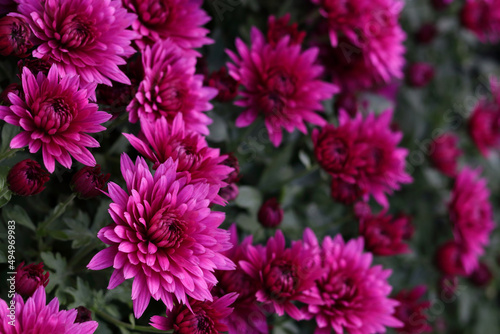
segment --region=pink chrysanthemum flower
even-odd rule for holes
[[[487,157],[492,149],[499,150],[500,148],[500,82],[498,78],[491,77],[490,82],[490,88],[492,93],[493,101],[482,99],[477,103],[468,121],[468,132],[477,147],[483,156]]]
[[[308,235],[305,239],[305,247],[312,249],[320,248],[320,254],[322,261],[322,267],[327,269],[323,275],[315,281],[315,288],[319,290],[322,300],[321,305],[308,305],[304,311],[308,317],[315,318],[317,326],[314,334],[330,334],[332,331],[337,334],[347,332],[351,334],[363,334],[386,333],[386,327],[399,327],[403,324],[394,317],[395,308],[399,303],[388,297],[392,288],[387,281],[392,270],[384,270],[381,265],[371,266],[372,260],[372,253],[363,253],[363,238],[358,238],[345,243],[340,234],[333,239],[329,236],[325,237],[320,247],[314,233],[309,229],[305,230]]]
[[[52,63],[57,63],[62,73],[66,75],[80,75],[82,83],[101,83],[111,86],[111,79],[122,83],[131,84],[128,78],[117,66],[126,63],[124,59],[135,53],[130,41],[136,37],[136,33],[127,29],[132,23],[136,16],[126,11],[122,6],[120,0],[86,0],[70,1],[58,0],[50,1],[28,0],[20,0],[18,8],[20,15],[26,19],[40,44],[33,52],[33,57],[47,59]]]
[[[463,248],[460,259],[466,274],[470,274],[478,266],[478,259],[484,252],[484,247],[489,244],[489,236],[495,225],[493,218],[492,207],[489,199],[490,193],[486,185],[487,180],[480,177],[480,170],[473,170],[465,167],[456,178],[449,205],[449,211],[450,219],[453,225],[454,236],[457,242]]]
[[[206,36],[210,30],[201,27],[211,19],[201,7],[203,0],[179,0],[167,1],[145,0],[123,0],[124,6],[129,10],[137,14],[137,18],[132,25],[133,28],[142,38],[135,41],[138,46],[142,49],[147,45],[151,45],[158,41],[164,40],[170,38],[172,42],[192,55],[198,53],[190,51],[190,49],[198,48],[214,42]]]
[[[432,332],[432,327],[429,325],[426,312],[432,304],[427,300],[421,300],[427,290],[426,285],[420,285],[410,290],[402,290],[393,298],[401,303],[396,307],[395,317],[404,323],[403,327],[396,329],[397,332],[403,334],[420,334],[430,332]]]
[[[285,240],[282,231],[278,229],[275,235],[269,239],[265,248],[256,247],[249,245],[246,249],[245,260],[240,260],[238,264],[253,280],[257,287],[256,297],[259,302],[271,305],[276,313],[280,316],[286,313],[295,320],[301,320],[305,318],[303,312],[292,302],[296,301],[312,305],[316,305],[322,303],[314,282],[323,274],[323,270],[319,265],[319,261],[315,249],[306,249],[301,241],[294,241],[290,248],[285,248]]]
[[[230,293],[221,297],[214,297],[214,301],[206,301],[190,300],[190,309],[185,305],[176,305],[173,310],[167,312],[167,317],[159,316],[153,316],[151,319],[151,325],[156,328],[162,330],[173,330],[173,333],[180,334],[213,334],[227,332],[229,327],[224,322],[232,312],[233,308],[229,306],[237,299],[237,293]]]
[[[331,47],[322,46],[326,66],[332,75],[334,82],[340,85],[347,91],[370,88],[376,84],[387,83],[393,78],[403,78],[402,69],[405,63],[404,56],[405,48],[403,44],[406,36],[398,22],[399,15],[404,5],[404,1],[394,0],[348,0],[344,1],[328,0],[314,0],[311,2],[321,5],[320,13],[327,19]]]
[[[231,241],[234,247],[223,253],[237,265],[236,269],[232,271],[216,271],[216,276],[219,282],[217,286],[212,289],[212,293],[221,296],[234,292],[239,293],[232,306],[234,311],[223,321],[228,327],[228,334],[234,334],[245,333],[268,334],[268,326],[266,316],[257,301],[255,295],[257,289],[252,278],[246,274],[244,270],[239,265],[239,261],[245,259],[246,250],[252,243],[252,236],[248,236],[239,244],[235,223],[229,229],[231,236]]]
[[[486,43],[488,42],[493,43],[500,41],[500,0],[466,0],[460,14],[462,25],[474,33],[481,42]]]
[[[15,303],[15,325],[9,324],[12,319],[9,317],[10,313],[9,306],[6,301],[0,299],[0,332],[3,334],[24,334],[28,333],[47,334],[91,334],[95,332],[98,326],[97,321],[89,321],[81,323],[75,323],[78,313],[76,309],[68,310],[59,310],[59,301],[55,297],[47,306],[46,301],[46,294],[43,286],[39,286],[32,296],[25,301],[18,293],[13,299]]]
[[[458,169],[458,159],[463,153],[458,146],[459,138],[458,136],[452,133],[446,133],[434,139],[430,147],[429,157],[434,167],[444,174],[450,177],[455,177],[457,173]]]
[[[211,123],[211,119],[202,112],[212,109],[212,105],[208,101],[217,95],[217,90],[211,87],[203,87],[203,75],[195,75],[196,58],[186,56],[181,49],[170,40],[157,42],[151,49],[148,45],[143,53],[144,78],[140,85],[134,98],[127,108],[130,113],[129,120],[134,123],[143,118],[152,121],[164,116],[170,123],[178,113],[182,113],[186,128],[206,135],[210,134],[207,125]]]
[[[290,45],[290,36],[285,36],[274,46],[267,43],[266,39],[258,29],[253,27],[251,31],[251,45],[249,49],[240,39],[236,39],[236,47],[240,56],[229,50],[226,51],[235,64],[228,63],[229,72],[232,77],[240,82],[244,89],[240,94],[242,98],[234,104],[246,108],[236,121],[236,126],[241,127],[247,126],[254,122],[259,114],[263,114],[271,142],[277,147],[282,141],[282,127],[291,132],[296,128],[307,134],[307,130],[304,121],[321,126],[327,122],[315,112],[323,110],[321,101],[332,97],[338,90],[337,86],[321,81],[319,77],[324,69],[315,63],[318,51],[315,47],[302,52],[300,45]]]
[[[192,181],[205,178],[208,183],[216,185],[222,188],[228,184],[222,180],[226,179],[233,169],[223,163],[227,159],[228,155],[220,155],[220,150],[208,147],[205,137],[195,132],[186,130],[181,113],[178,113],[175,117],[170,126],[164,117],[152,122],[145,120],[141,123],[141,134],[144,139],[142,140],[133,135],[128,134],[124,134],[134,148],[138,150],[140,154],[154,163],[153,169],[155,169],[169,158],[171,158],[178,163],[178,172],[187,171],[191,174]],[[224,201],[218,194],[213,201],[217,204],[224,204]]]
[[[413,180],[405,171],[405,157],[409,154],[407,149],[396,147],[402,138],[402,133],[391,129],[392,110],[388,110],[377,116],[371,112],[364,120],[359,112],[353,120],[341,109],[339,117],[339,126],[326,125],[321,131],[314,129],[312,136],[315,147],[315,155],[321,166],[330,174],[344,183],[355,184],[359,189],[355,188],[355,192],[361,192],[367,200],[370,194],[384,207],[388,207],[387,193],[391,194],[393,190],[399,189],[402,184],[409,183]]]
[[[71,168],[72,162],[71,157],[88,166],[93,166],[97,163],[87,147],[100,147],[99,143],[86,133],[96,133],[106,129],[100,124],[110,119],[111,115],[98,110],[98,105],[94,103],[89,103],[89,98],[95,91],[96,84],[89,84],[80,88],[80,77],[71,75],[60,78],[59,67],[53,64],[46,77],[41,71],[35,77],[28,68],[24,68],[22,75],[22,83],[24,95],[24,100],[11,92],[8,96],[12,105],[8,107],[0,106],[0,118],[9,123],[21,127],[24,131],[13,138],[10,144],[11,148],[21,148],[27,145],[32,154],[42,149],[44,164],[49,172],[53,172],[55,168],[55,159],[66,168]]]
[[[234,264],[221,253],[231,248],[228,232],[218,228],[224,219],[224,213],[211,211],[208,206],[217,194],[219,188],[204,181],[192,182],[189,172],[177,172],[177,162],[170,159],[160,165],[153,176],[144,159],[139,157],[134,164],[127,155],[123,154],[121,160],[121,169],[127,185],[128,193],[113,182],[108,184],[109,195],[113,201],[110,205],[109,212],[114,222],[99,231],[98,236],[102,241],[111,246],[97,253],[88,265],[89,269],[100,270],[111,266],[115,269],[110,279],[108,289],[113,289],[125,280],[133,277],[132,296],[135,317],[140,317],[148,305],[151,297],[163,301],[169,311],[174,308],[174,298],[181,303],[188,303],[187,295],[197,300],[213,300],[209,289],[218,282],[213,273],[214,269],[223,270],[231,270],[235,268]]]

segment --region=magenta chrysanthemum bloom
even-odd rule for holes
[[[219,282],[212,290],[212,294],[222,296],[234,292],[239,293],[232,305],[234,311],[223,321],[228,327],[228,334],[234,334],[245,333],[268,334],[268,326],[266,316],[257,301],[255,295],[257,288],[252,278],[246,274],[239,264],[239,260],[246,260],[246,250],[252,243],[252,236],[248,236],[239,244],[238,237],[235,223],[229,229],[231,236],[231,241],[234,247],[223,253],[237,265],[236,269],[231,271],[216,271],[216,276]]]
[[[8,323],[12,320],[9,316],[11,313],[10,304],[0,298],[0,332],[3,334],[24,334],[28,333],[49,334],[93,334],[99,325],[96,321],[89,321],[82,323],[76,323],[77,313],[77,309],[67,310],[59,310],[59,301],[55,297],[47,306],[46,301],[46,295],[44,287],[40,286],[30,298],[25,302],[19,294],[16,294],[13,300],[15,303],[15,326]]]
[[[273,306],[275,312],[280,316],[286,313],[295,320],[301,320],[305,318],[303,313],[292,301],[296,301],[316,306],[322,302],[314,283],[323,273],[323,269],[319,265],[319,260],[316,253],[316,249],[308,249],[304,247],[302,241],[294,241],[290,248],[285,248],[285,240],[282,232],[278,229],[275,235],[269,239],[265,248],[256,247],[249,245],[246,249],[246,259],[239,261],[238,265],[252,278],[257,287],[256,297],[259,302]]]
[[[29,264],[25,266],[23,261],[16,269],[15,281],[16,293],[20,294],[23,298],[27,298],[32,296],[38,287],[46,287],[49,282],[49,272],[44,272],[43,263],[35,264]]]
[[[402,290],[393,298],[401,303],[396,308],[395,316],[404,323],[404,327],[396,329],[397,332],[403,334],[420,334],[430,332],[432,332],[432,328],[428,323],[426,311],[432,304],[427,300],[421,300],[427,290],[426,285],[421,285],[409,290]]]
[[[148,305],[151,297],[163,301],[169,311],[174,308],[174,298],[180,303],[188,303],[187,295],[197,300],[213,300],[209,289],[217,283],[213,270],[231,270],[235,268],[234,264],[221,253],[231,248],[228,232],[217,227],[224,221],[224,213],[211,211],[208,207],[215,197],[219,188],[204,181],[192,182],[189,172],[177,172],[178,162],[171,159],[160,165],[153,176],[144,159],[139,157],[135,163],[124,153],[121,158],[121,170],[126,182],[128,193],[113,182],[108,184],[109,195],[113,202],[108,210],[114,222],[99,231],[98,236],[102,241],[111,246],[97,253],[88,265],[89,269],[100,270],[111,266],[115,269],[110,279],[108,289],[113,289],[125,280],[133,277],[132,294],[133,307],[135,316],[140,317]]]
[[[100,147],[99,143],[87,133],[96,133],[107,129],[100,124],[110,119],[111,115],[98,110],[98,105],[94,103],[89,103],[89,98],[95,91],[96,84],[89,84],[80,88],[80,77],[71,75],[60,78],[59,67],[53,64],[47,76],[40,72],[35,77],[28,68],[24,68],[21,79],[25,98],[23,99],[11,92],[8,96],[12,105],[8,107],[0,106],[0,118],[8,123],[21,127],[24,131],[14,137],[10,144],[11,148],[21,148],[29,145],[29,153],[34,153],[42,149],[44,164],[49,172],[54,172],[56,160],[66,168],[71,168],[72,162],[71,157],[88,166],[93,166],[97,163],[87,147]]]
[[[444,174],[450,177],[454,177],[457,173],[458,158],[464,153],[459,149],[458,144],[459,140],[458,136],[452,133],[446,133],[434,139],[430,147],[429,157],[431,161],[435,168],[436,168]]]
[[[132,23],[136,16],[126,11],[122,6],[120,0],[84,0],[72,1],[56,0],[50,1],[28,0],[20,0],[18,8],[20,15],[26,19],[40,44],[33,52],[33,57],[46,59],[53,63],[57,63],[62,73],[66,75],[80,75],[82,83],[102,83],[111,86],[111,79],[122,83],[131,84],[128,78],[117,66],[126,63],[124,59],[135,53],[130,41],[136,37],[136,33],[127,29]]]
[[[462,8],[460,15],[462,25],[474,33],[481,42],[486,43],[488,42],[493,43],[500,41],[500,0],[467,0]]]
[[[363,238],[358,238],[345,243],[341,235],[337,235],[333,240],[330,236],[325,237],[320,246],[314,234],[310,229],[305,229],[308,236],[304,238],[306,247],[313,249],[320,247],[321,266],[327,269],[322,276],[315,281],[315,288],[319,290],[322,300],[321,305],[308,305],[304,311],[308,317],[315,318],[317,326],[314,334],[329,334],[333,331],[337,334],[347,332],[351,334],[365,334],[386,333],[386,327],[399,327],[404,325],[393,316],[398,302],[388,297],[392,289],[387,280],[392,270],[384,270],[381,265],[371,266],[372,260],[372,253],[363,253]]]
[[[225,321],[232,312],[233,308],[229,306],[237,299],[237,293],[230,293],[221,297],[214,297],[214,301],[206,301],[190,300],[190,309],[185,305],[176,305],[173,310],[167,312],[167,317],[159,316],[153,316],[151,319],[151,325],[156,328],[162,330],[173,330],[173,333],[180,334],[215,334],[229,331]]]
[[[244,89],[240,94],[242,98],[234,104],[246,108],[236,121],[236,127],[246,127],[255,121],[259,114],[263,115],[271,142],[277,147],[282,141],[282,127],[291,132],[296,128],[304,133],[308,133],[304,121],[321,126],[327,122],[315,112],[322,111],[321,101],[332,97],[338,90],[336,86],[322,81],[318,78],[322,74],[323,68],[315,63],[318,51],[315,47],[302,52],[300,45],[289,45],[290,36],[285,36],[274,46],[267,43],[266,39],[258,29],[253,27],[251,31],[251,45],[249,49],[240,39],[236,39],[236,46],[239,56],[230,50],[226,51],[235,64],[228,63],[229,72],[232,77],[240,82]]]
[[[480,177],[480,170],[473,170],[465,167],[456,178],[449,205],[449,211],[450,219],[453,225],[453,231],[455,239],[464,249],[461,255],[461,261],[466,274],[470,274],[478,265],[478,259],[484,252],[484,247],[489,244],[489,236],[495,225],[493,218],[492,207],[489,199],[490,193],[486,185],[488,180]]]
[[[209,30],[201,27],[211,19],[205,11],[201,9],[202,0],[181,0],[167,1],[145,0],[123,0],[124,6],[129,10],[137,14],[137,18],[132,25],[133,28],[142,38],[135,41],[138,46],[142,49],[147,45],[151,45],[156,42],[170,38],[172,42],[192,55],[198,53],[189,50],[207,45],[214,41],[207,37]]]
[[[312,0],[313,3],[322,5],[320,11],[327,20],[331,46],[322,45],[324,63],[329,70],[335,83],[341,85],[345,91],[350,91],[369,88],[377,84],[386,83],[393,78],[403,78],[402,68],[405,62],[404,57],[405,48],[403,44],[406,36],[398,22],[399,15],[404,5],[404,1],[394,0],[348,0],[344,1],[330,0]]]
[[[406,242],[409,230],[412,230],[410,217],[404,215],[394,216],[386,214],[384,211],[376,215],[371,214],[361,217],[359,230],[365,241],[366,249],[376,255],[389,256],[411,252]]]
[[[186,56],[181,49],[170,40],[157,42],[151,49],[148,45],[143,53],[144,78],[140,85],[134,98],[127,108],[130,113],[129,120],[134,123],[143,118],[152,121],[164,116],[170,123],[178,113],[182,113],[186,128],[206,135],[210,134],[207,125],[213,121],[202,112],[212,109],[212,105],[208,101],[217,95],[217,90],[211,87],[203,87],[203,75],[195,75],[196,58]]]
[[[209,183],[217,186],[221,188],[228,184],[224,181],[232,171],[233,169],[223,163],[227,158],[227,155],[220,155],[220,150],[209,147],[204,137],[198,133],[186,130],[185,125],[183,121],[182,114],[177,114],[170,126],[164,117],[152,122],[145,120],[141,123],[141,134],[144,139],[142,140],[133,135],[123,133],[135,149],[136,148],[140,154],[154,163],[154,169],[171,157],[177,164],[178,172],[188,171],[191,175],[191,180],[205,179]],[[218,194],[215,198],[214,203],[221,204],[226,203]]]
[[[315,147],[315,155],[322,168],[335,178],[339,179],[342,183],[355,184],[360,189],[354,188],[348,192],[354,194],[361,193],[367,199],[370,194],[384,207],[388,207],[388,201],[385,194],[400,188],[401,184],[409,183],[413,180],[405,171],[405,159],[408,154],[408,149],[396,147],[402,138],[402,132],[391,130],[392,111],[388,110],[377,116],[371,112],[364,120],[359,112],[353,120],[341,109],[339,117],[339,126],[326,125],[321,131],[314,129],[312,136]],[[354,196],[347,196],[347,198],[355,200]]]

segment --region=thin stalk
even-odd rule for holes
[[[52,213],[45,221],[40,224],[37,230],[37,235],[40,236],[45,236],[47,232],[47,228],[57,219],[64,213],[67,207],[73,200],[76,196],[76,193],[72,193],[64,202],[60,203]]]
[[[110,323],[116,325],[114,326],[125,328],[130,330],[139,331],[142,333],[173,333],[173,331],[169,331],[159,330],[152,327],[135,325],[128,323],[126,323],[114,318],[110,315],[100,310],[93,309],[94,313],[106,321]]]

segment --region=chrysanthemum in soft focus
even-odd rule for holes
[[[101,165],[97,165],[93,167],[86,166],[80,169],[71,179],[70,186],[75,193],[82,199],[87,199],[96,197],[101,194],[101,190],[104,191],[107,189],[106,184],[110,177],[110,173],[106,174],[101,173]]]
[[[394,217],[383,212],[375,215],[372,214],[361,217],[359,230],[361,235],[364,237],[366,249],[376,255],[389,256],[411,252],[406,242],[408,236],[412,234],[407,232],[412,230],[410,217],[405,215],[399,215]]]
[[[328,29],[331,45],[321,44],[323,62],[331,75],[334,83],[340,85],[344,91],[351,91],[367,89],[379,84],[388,83],[392,78],[403,78],[402,68],[405,62],[404,56],[405,48],[403,44],[406,36],[398,22],[399,15],[404,5],[404,1],[392,0],[349,0],[345,1],[329,0],[312,0],[312,2],[321,6],[320,11],[323,17],[327,19]]]
[[[500,0],[466,0],[460,14],[461,22],[463,26],[473,32],[482,43],[494,43],[500,40]]]
[[[492,271],[491,270],[486,263],[482,262],[480,262],[478,266],[472,273],[469,277],[469,280],[475,285],[479,287],[486,287],[491,281],[493,277]]]
[[[431,82],[434,77],[435,73],[434,67],[431,64],[422,62],[417,62],[409,65],[407,70],[406,79],[407,82],[410,86],[419,88],[427,85]]]
[[[182,113],[186,128],[206,135],[210,134],[207,125],[213,122],[204,112],[213,108],[209,101],[217,95],[217,90],[211,87],[203,87],[203,75],[195,75],[196,58],[187,56],[170,39],[156,43],[151,49],[148,45],[143,53],[144,78],[140,85],[134,98],[127,108],[129,112],[129,120],[134,123],[141,119],[152,121],[164,116],[170,123],[178,113]]]
[[[98,110],[98,105],[94,103],[89,103],[89,98],[95,91],[95,84],[86,85],[80,88],[80,77],[71,75],[60,78],[59,67],[53,64],[47,76],[40,72],[34,76],[28,68],[24,68],[22,75],[22,83],[24,95],[24,100],[11,92],[8,96],[12,105],[8,107],[0,106],[0,118],[8,123],[21,127],[23,131],[12,139],[10,144],[11,148],[21,148],[29,145],[29,153],[35,153],[42,149],[44,165],[50,173],[54,171],[56,160],[66,168],[70,168],[72,164],[71,156],[83,164],[89,166],[95,166],[96,160],[86,147],[100,147],[99,143],[87,133],[101,132],[106,128],[100,124],[110,119],[111,115]]]
[[[483,156],[487,157],[491,150],[500,150],[500,82],[498,78],[492,78],[490,80],[490,87],[493,97],[493,102],[482,98],[476,105],[468,121],[468,132],[477,147]]]
[[[191,49],[198,48],[214,42],[210,38],[206,37],[209,31],[208,29],[201,27],[211,19],[202,8],[202,0],[178,0],[168,1],[146,0],[123,0],[123,5],[130,11],[137,14],[137,18],[132,25],[133,29],[142,37],[134,42],[142,49],[147,45],[151,45],[159,41],[169,38],[178,46],[191,55],[197,55]]]
[[[111,86],[111,79],[122,83],[131,84],[128,78],[117,66],[126,63],[124,59],[136,52],[131,45],[131,41],[136,37],[136,33],[127,29],[135,19],[135,15],[127,12],[123,7],[120,0],[90,0],[70,1],[60,0],[50,1],[28,0],[19,0],[18,12],[29,24],[39,43],[38,47],[33,52],[33,57],[46,59],[57,64],[64,75],[80,75],[82,84],[89,83],[102,83]]]
[[[323,110],[321,101],[332,97],[338,90],[337,86],[321,81],[319,77],[324,69],[319,65],[315,64],[318,51],[315,47],[302,52],[300,45],[289,45],[290,37],[285,35],[275,46],[267,43],[265,36],[254,26],[251,31],[251,47],[247,47],[240,38],[236,40],[236,47],[239,55],[229,50],[226,51],[234,63],[228,63],[229,73],[234,79],[239,81],[244,88],[240,93],[241,99],[236,101],[235,104],[245,108],[236,121],[236,127],[245,127],[254,122],[259,115],[264,116],[265,122],[271,142],[278,147],[282,140],[282,127],[290,133],[296,128],[303,133],[308,133],[304,122],[320,125],[324,125],[326,121],[315,112]]]
[[[317,249],[305,248],[302,241],[294,241],[289,249],[285,247],[285,238],[281,231],[277,230],[275,236],[268,239],[265,248],[249,245],[246,249],[245,260],[240,260],[238,264],[252,279],[257,288],[256,297],[259,302],[272,306],[276,314],[280,316],[287,314],[295,320],[303,320],[305,315],[293,302],[300,302],[310,305],[317,305],[322,302],[314,281],[319,278],[323,273],[317,254]]]
[[[280,224],[283,219],[284,211],[281,206],[277,199],[278,198],[273,197],[264,202],[261,206],[258,212],[258,220],[262,226],[270,228],[275,228]]]
[[[15,194],[23,196],[29,196],[38,194],[45,189],[45,183],[50,180],[50,174],[42,168],[38,162],[30,159],[26,159],[16,164],[10,169],[7,177],[7,181],[9,185],[9,189]]]
[[[33,45],[30,39],[31,35],[31,31],[28,25],[23,18],[13,17],[9,16],[0,18],[0,55],[5,56],[13,55],[19,57],[23,57],[27,56],[27,52]]]
[[[320,130],[315,129],[312,134],[315,155],[322,168],[340,182],[340,186],[357,185],[359,189],[355,187],[351,189],[347,188],[348,193],[339,197],[350,199],[351,204],[356,198],[357,192],[367,200],[370,195],[385,208],[389,205],[386,195],[400,188],[401,184],[410,183],[413,179],[405,172],[405,159],[408,154],[408,149],[396,147],[402,138],[402,132],[391,130],[392,111],[388,110],[377,116],[371,112],[364,120],[359,112],[353,120],[341,109],[339,117],[339,126],[327,125]]]
[[[216,271],[216,276],[219,282],[212,290],[212,295],[221,297],[230,293],[235,292],[238,294],[236,300],[232,303],[233,311],[223,322],[228,326],[229,334],[251,333],[260,334],[268,334],[268,326],[266,316],[257,301],[255,294],[258,288],[251,277],[246,274],[239,264],[239,260],[246,260],[246,250],[252,243],[252,236],[248,236],[239,244],[236,226],[234,223],[229,229],[231,236],[231,241],[233,248],[223,253],[237,265],[236,269],[231,271]]]
[[[421,300],[427,290],[426,286],[421,285],[409,290],[402,290],[393,298],[401,303],[396,308],[395,317],[404,323],[404,327],[398,328],[395,330],[399,333],[404,334],[418,334],[432,332],[432,328],[428,323],[426,311],[432,304],[427,300]]]
[[[108,288],[113,289],[126,279],[134,278],[132,286],[132,297],[134,313],[138,319],[147,307],[152,296],[156,300],[162,300],[168,310],[172,310],[175,303],[188,303],[187,295],[199,301],[212,300],[210,288],[217,283],[213,270],[233,270],[236,266],[221,253],[231,248],[228,232],[217,227],[224,221],[224,213],[209,210],[209,205],[217,194],[219,187],[208,183],[204,180],[192,182],[189,172],[177,172],[177,161],[169,159],[158,167],[153,176],[144,158],[137,157],[135,165],[127,155],[123,154],[121,158],[121,169],[127,185],[127,192],[112,182],[108,184],[109,196],[114,201],[110,205],[109,212],[114,222],[99,231],[98,236],[102,241],[111,246],[96,254],[88,265],[88,269],[99,270],[112,266],[114,270]]]
[[[486,185],[488,180],[480,177],[480,170],[473,170],[469,168],[464,168],[456,178],[450,201],[448,206],[450,219],[453,225],[453,230],[454,236],[458,243],[462,245],[464,251],[461,255],[460,259],[466,274],[470,274],[478,265],[478,258],[484,254],[484,247],[489,244],[489,237],[491,232],[495,226],[491,204],[489,200],[490,193]]]
[[[466,276],[464,265],[464,254],[468,254],[465,245],[454,240],[450,240],[439,246],[436,252],[435,257],[435,263],[439,270],[446,275],[451,276]]]
[[[0,332],[3,334],[24,334],[28,333],[49,334],[91,334],[95,332],[98,326],[97,321],[90,321],[82,323],[76,323],[77,309],[67,310],[59,310],[59,302],[56,297],[48,304],[46,304],[46,294],[44,287],[40,286],[31,297],[24,302],[23,298],[17,293],[13,299],[15,303],[15,311],[13,312],[15,316],[15,325],[8,324],[11,320],[9,306],[6,301],[0,298]]]
[[[24,265],[24,262],[23,262],[17,266],[16,271],[15,279],[16,293],[20,294],[23,298],[27,298],[32,296],[39,286],[46,287],[49,282],[49,273],[44,271],[43,267],[43,263],[36,264],[32,264]]]
[[[459,149],[458,145],[459,137],[452,133],[446,133],[434,139],[430,147],[429,157],[433,165],[440,171],[444,174],[450,177],[454,177],[457,173],[458,158],[464,153]]]
[[[289,24],[290,18],[290,14],[288,13],[282,17],[278,19],[273,16],[269,16],[268,21],[267,42],[273,46],[276,46],[283,37],[289,36],[289,41],[290,45],[300,45],[304,39],[307,34],[303,31],[299,31],[297,27],[299,25],[296,23]]]
[[[326,236],[320,246],[314,234],[310,229],[306,229],[305,248],[314,249],[320,248],[321,266],[326,269],[323,275],[315,281],[315,288],[319,290],[322,301],[320,305],[308,305],[304,310],[308,318],[314,318],[317,326],[314,334],[330,334],[332,331],[337,334],[347,332],[351,334],[365,334],[386,333],[386,327],[402,327],[402,323],[394,317],[395,308],[399,302],[389,298],[392,288],[387,281],[392,270],[384,270],[381,265],[371,266],[372,260],[372,253],[363,253],[364,244],[362,238],[351,240],[346,243],[340,234],[333,238]]]
[[[204,136],[200,135],[199,133],[187,130],[181,113],[176,115],[170,125],[164,117],[152,122],[145,120],[141,123],[141,135],[144,139],[140,139],[133,135],[128,134],[124,134],[131,144],[135,148],[139,151],[141,155],[153,162],[155,170],[162,163],[171,158],[177,162],[177,172],[189,171],[192,180],[204,179],[210,184],[216,185],[220,188],[228,184],[222,180],[227,178],[233,169],[222,162],[226,161],[227,155],[220,155],[220,150],[209,147]],[[215,203],[220,204],[224,204],[224,200],[216,195]]]
[[[214,98],[221,102],[227,102],[232,100],[237,96],[239,86],[239,82],[230,76],[228,72],[226,67],[222,67],[220,70],[212,72],[208,77],[206,81],[208,86],[212,87],[218,90],[218,95]]]
[[[221,297],[214,297],[214,301],[206,301],[190,300],[190,309],[185,305],[176,305],[171,311],[167,311],[167,317],[159,316],[153,316],[151,319],[151,325],[156,328],[162,330],[173,330],[173,333],[184,334],[203,334],[207,333],[214,334],[228,331],[228,327],[225,323],[226,318],[232,313],[232,309],[231,305],[237,297],[237,293],[230,293]]]

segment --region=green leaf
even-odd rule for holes
[[[67,265],[66,259],[62,257],[60,253],[54,254],[50,252],[42,252],[41,257],[45,266],[52,270],[49,270],[50,274],[50,278],[49,283],[46,288],[47,292],[52,291],[56,286],[65,287],[67,279],[71,273]]]
[[[266,168],[263,173],[261,177],[258,185],[259,189],[266,190],[275,189],[279,186],[281,182],[292,176],[293,171],[289,165],[289,163],[293,155],[294,142],[292,142],[279,151],[271,162]]]
[[[239,194],[235,201],[235,204],[242,208],[248,209],[251,213],[255,215],[259,209],[262,203],[262,196],[258,189],[248,186],[240,186],[239,189]]]
[[[1,139],[0,152],[4,152],[10,150],[10,143],[13,137],[14,138],[20,131],[20,127],[5,123],[2,129]]]
[[[299,153],[299,158],[300,160],[306,168],[306,169],[310,169],[311,167],[312,166],[310,157],[302,150],[300,150]]]
[[[68,240],[72,240],[72,249],[80,248],[91,244],[96,241],[96,233],[90,230],[89,226],[90,220],[89,216],[81,211],[79,211],[75,219],[68,218],[63,219],[66,225],[69,229],[64,230]]]
[[[6,188],[8,187],[7,180],[7,176],[10,169],[9,167],[5,166],[0,166],[0,191],[3,195],[4,196],[0,196],[0,208],[9,202],[12,196],[12,192]]]
[[[28,228],[33,231],[36,231],[36,228],[31,219],[26,212],[22,207],[18,205],[13,205],[15,206],[10,206],[3,209],[3,211],[2,215],[5,220],[13,220],[17,223],[15,224],[18,225],[24,226]]]
[[[66,289],[67,293],[72,296],[73,302],[68,305],[68,309],[75,308],[79,306],[83,306],[87,308],[92,308],[94,301],[94,293],[86,282],[84,282],[79,276],[77,279],[76,288],[70,287]]]

